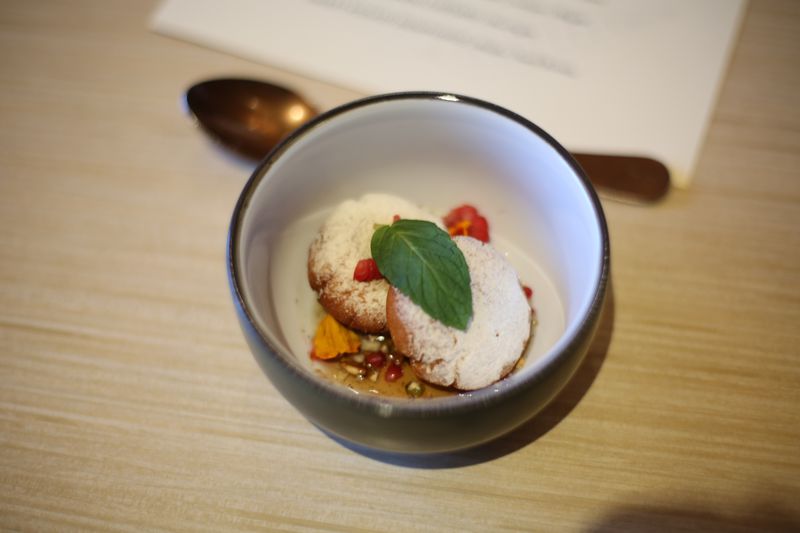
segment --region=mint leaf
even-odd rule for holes
[[[390,283],[423,309],[430,316],[446,325],[465,331],[473,314],[469,271],[463,254],[447,233],[432,222],[408,219],[399,219],[390,226],[381,226],[376,229],[371,240],[371,253],[380,271]]]

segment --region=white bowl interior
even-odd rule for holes
[[[534,303],[539,323],[526,353],[527,361],[519,375],[537,371],[577,329],[590,306],[600,277],[603,251],[601,226],[589,193],[570,165],[551,144],[521,122],[491,108],[452,97],[381,99],[331,115],[293,140],[267,168],[241,215],[237,265],[241,291],[263,333],[285,354],[310,369],[310,341],[321,312],[306,279],[307,248],[328,212],[341,201],[370,192],[384,192],[398,195],[440,214],[462,203],[473,203],[488,217],[493,245],[507,254],[523,282],[535,290]]]

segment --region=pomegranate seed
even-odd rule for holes
[[[372,352],[367,354],[365,360],[368,365],[373,368],[380,368],[385,364],[386,358],[385,354],[381,352]]]
[[[401,366],[394,362],[389,364],[386,371],[385,376],[385,380],[388,382],[394,382],[402,377],[403,373]]]

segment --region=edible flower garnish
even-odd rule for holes
[[[448,229],[449,234],[452,236],[460,235],[473,237],[484,242],[489,242],[489,229],[487,219],[479,213],[473,205],[465,204],[451,210],[443,219],[445,225]]]
[[[326,314],[320,322],[316,330],[313,340],[312,356],[321,359],[332,359],[340,355],[350,353],[355,353],[359,351],[361,341],[359,336],[354,332],[348,329],[337,321],[331,315]]]

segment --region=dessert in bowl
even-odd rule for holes
[[[260,163],[245,186],[233,213],[228,242],[228,270],[233,298],[245,337],[258,363],[280,393],[314,424],[334,435],[368,448],[409,453],[439,452],[471,447],[502,435],[535,415],[559,392],[582,361],[598,324],[609,278],[609,243],[604,214],[593,188],[569,153],[537,125],[501,107],[473,98],[443,93],[417,92],[384,95],[358,100],[321,115],[292,133]],[[348,387],[318,369],[320,363],[310,356],[314,334],[328,304],[309,284],[309,251],[329,217],[342,204],[371,193],[400,198],[437,218],[457,204],[475,204],[491,223],[491,247],[511,264],[521,283],[534,288],[535,327],[523,346],[520,363],[514,371],[484,386],[461,388],[437,397],[394,397]]]

